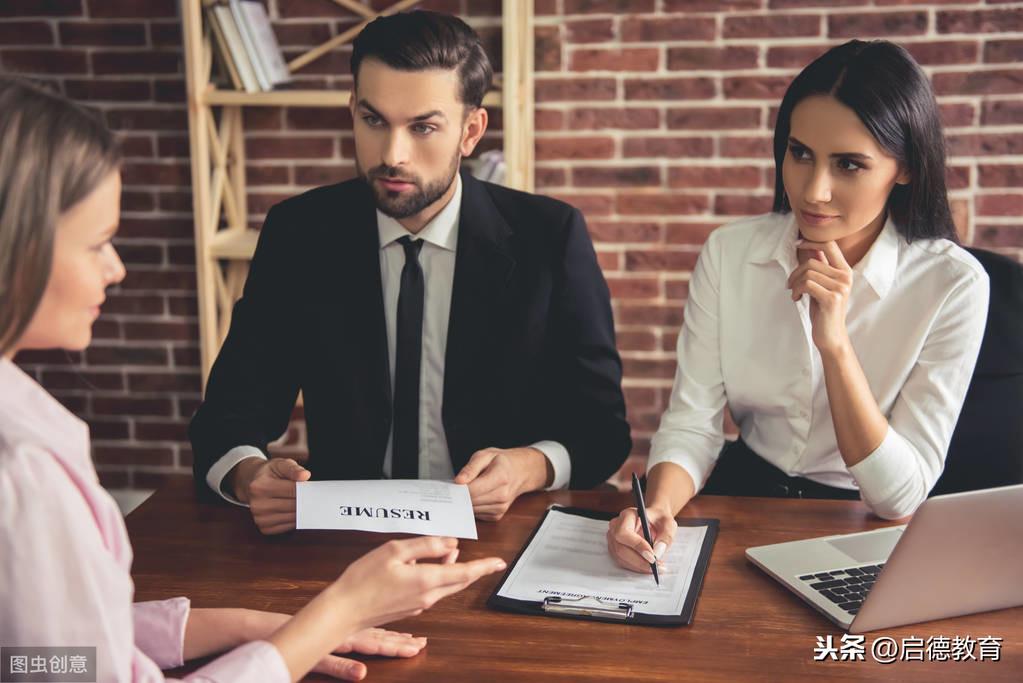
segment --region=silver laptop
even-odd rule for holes
[[[923,502],[908,524],[870,531],[748,548],[745,556],[839,626],[856,633],[1003,608],[1023,606],[1023,484],[933,497]]]

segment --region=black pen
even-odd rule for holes
[[[645,508],[645,503],[638,476],[633,471],[632,478],[632,488],[645,540],[652,548],[653,544],[648,521]],[[659,580],[656,562],[656,557],[654,562],[650,563],[655,581],[659,587]]]

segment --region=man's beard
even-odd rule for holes
[[[459,169],[461,156],[456,152],[443,178],[426,184],[419,177],[402,174],[399,168],[383,166],[378,166],[365,173],[356,159],[356,169],[359,176],[371,187],[377,207],[383,213],[392,218],[400,220],[417,214],[440,199],[450,187]],[[384,178],[411,183],[414,188],[400,192],[387,190],[374,181],[378,178]]]

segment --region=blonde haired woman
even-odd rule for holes
[[[295,681],[312,669],[352,681],[365,677],[365,665],[330,654],[348,651],[410,657],[422,650],[426,640],[372,627],[415,614],[505,565],[498,557],[458,564],[455,539],[425,538],[390,542],[360,558],[295,616],[238,609],[191,609],[186,598],[132,604],[131,548],[120,512],[99,483],[89,453],[88,428],[11,361],[19,349],[85,349],[109,286],[120,282],[126,273],[111,241],[117,230],[121,187],[118,149],[112,136],[91,113],[60,97],[22,81],[0,77],[0,317],[0,642],[7,646],[96,646],[98,681],[162,681],[161,668],[177,667],[186,660],[228,650],[187,679],[213,681]]]

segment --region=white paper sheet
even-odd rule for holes
[[[298,482],[296,490],[296,528],[301,529],[332,529],[427,535],[477,539],[477,532],[468,487],[447,482],[430,480],[361,480],[357,481],[328,481]]]
[[[691,584],[707,527],[678,527],[672,544],[662,559],[666,569],[659,570],[660,586],[656,584],[652,575],[635,573],[619,567],[608,554],[606,539],[608,522],[565,513],[552,508],[497,595],[508,598],[529,601],[542,601],[549,596],[573,599],[585,596],[599,599],[607,603],[630,603],[636,612],[653,615],[680,615]]]

